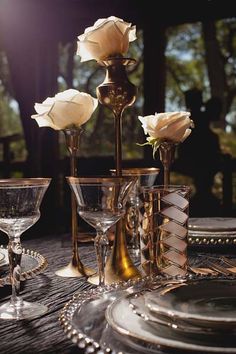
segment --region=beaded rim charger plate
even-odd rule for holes
[[[158,289],[163,289],[170,284],[182,283],[194,280],[199,281],[202,279],[209,281],[209,287],[211,287],[211,280],[215,281],[220,280],[231,281],[235,281],[235,278],[227,278],[220,276],[216,277],[208,276],[188,276],[184,279],[180,277],[168,279],[160,276],[153,278],[148,277],[134,281],[123,283],[114,284],[77,293],[64,307],[60,316],[60,321],[66,334],[78,347],[83,349],[85,353],[113,353],[122,352],[131,354],[142,353],[160,353],[162,349],[171,354],[175,349],[184,352],[223,353],[236,353],[236,341],[234,337],[225,333],[224,335],[211,336],[177,331],[168,326],[160,324],[154,327],[142,318],[133,312],[129,299],[131,294],[142,292],[147,290],[154,291]]]
[[[190,244],[195,245],[209,245],[207,244],[216,245],[229,245],[236,244],[236,218],[224,217],[206,217],[204,218],[189,218],[188,231],[188,240]]]
[[[48,264],[46,258],[39,253],[35,251],[23,248],[22,254],[21,265],[21,281],[31,278],[44,271]],[[7,246],[0,245],[0,259],[0,287],[10,284],[9,267],[8,254]]]

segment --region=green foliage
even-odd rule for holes
[[[204,45],[201,34],[201,23],[197,23],[193,24],[186,24],[169,28],[167,32],[168,43],[166,49],[167,73],[166,80],[167,78],[166,106],[169,111],[184,109],[185,105],[184,98],[184,91],[192,88],[196,88],[208,92],[209,83],[208,82],[204,52]]]
[[[0,50],[0,138],[2,137],[9,136],[15,134],[22,134],[23,137],[23,132],[17,103],[13,98],[12,93],[10,77],[8,65],[6,56],[4,52]],[[22,136],[22,140],[11,143],[11,148],[12,158],[16,160],[24,160],[26,156],[25,143]],[[0,149],[1,159],[3,154],[2,146],[0,146],[1,150]]]

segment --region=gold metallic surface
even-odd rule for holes
[[[142,277],[140,271],[134,266],[133,262],[130,257],[127,247],[125,234],[124,227],[124,218],[118,221],[116,228],[116,235],[114,241],[113,247],[110,255],[106,263],[105,270],[105,284],[110,284],[116,282],[123,281],[127,281],[130,279],[137,279]],[[98,275],[93,275],[88,278],[88,282],[97,286],[99,283]]]
[[[106,68],[106,75],[103,83],[98,86],[96,91],[99,102],[109,108],[113,112],[115,119],[115,162],[116,176],[122,176],[122,116],[124,109],[133,104],[136,98],[137,90],[135,86],[129,81],[126,70],[127,65],[131,65],[135,63],[135,60],[121,57],[113,57],[98,63]],[[116,224],[116,234],[111,254],[107,261],[105,268],[105,280],[106,284],[118,281],[141,277],[140,273],[134,265],[130,257],[127,247],[125,235],[123,228],[123,218]]]
[[[58,270],[55,274],[59,276],[66,277],[78,277],[89,276],[95,273],[95,270],[85,267],[82,263],[79,256],[78,247],[78,226],[77,209],[77,205],[76,198],[73,192],[71,190],[71,205],[72,217],[71,222],[72,244],[72,258],[70,263],[66,266]],[[70,165],[71,171],[70,169],[71,176],[76,177],[77,175],[77,161],[79,145],[79,140],[82,129],[75,128],[73,129],[66,129],[63,131],[65,135],[65,139],[68,150],[70,154]]]
[[[124,226],[124,218],[118,221],[116,228],[116,233],[112,250],[111,254],[107,261],[105,268],[105,280],[106,284],[110,284],[114,282],[122,281],[126,281],[130,279],[140,278],[141,274],[138,269],[134,266],[133,262],[130,257],[127,246],[126,241]]]
[[[106,68],[106,75],[103,83],[98,86],[96,91],[99,102],[104,105],[111,109],[114,115],[115,119],[115,156],[117,176],[121,176],[122,174],[121,170],[122,154],[122,114],[125,108],[132,105],[135,102],[137,90],[135,86],[128,79],[126,71],[126,66],[135,63],[135,60],[133,59],[115,57],[99,63]]]

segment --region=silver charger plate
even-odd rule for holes
[[[29,279],[44,271],[48,264],[46,258],[39,253],[35,251],[23,248],[21,263],[21,281],[23,281],[27,279]],[[0,287],[7,285],[10,285],[9,267],[8,252],[6,247],[2,245],[0,245],[0,253],[4,256],[2,260],[1,262],[0,260]]]
[[[198,336],[185,333],[178,333],[169,327],[160,325],[159,332],[140,317],[134,314],[129,302],[129,296],[134,293],[148,289],[156,289],[166,283],[167,279],[160,276],[153,278],[144,278],[139,280],[105,286],[80,292],[73,297],[64,307],[60,316],[60,321],[67,336],[80,348],[84,349],[84,353],[123,353],[127,354],[146,353],[163,353],[163,349],[167,353],[173,354],[176,350],[192,352],[192,351],[216,353],[236,353],[236,343],[232,343],[232,336],[220,336],[212,341],[208,341],[207,336],[202,340],[202,335]],[[192,276],[188,275],[187,279],[217,279],[220,277],[206,276]],[[170,282],[177,281],[182,281],[182,278],[172,278]]]
[[[207,217],[203,218],[189,218],[188,229],[188,240],[189,244],[198,245],[209,245],[207,244],[214,245],[236,245],[236,218],[224,217]]]

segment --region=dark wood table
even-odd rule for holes
[[[66,337],[58,319],[60,312],[63,307],[72,297],[74,293],[92,287],[84,278],[63,278],[55,275],[55,271],[63,266],[68,264],[71,258],[71,247],[69,235],[60,235],[62,236],[46,237],[36,239],[26,240],[22,235],[22,246],[29,249],[36,251],[43,255],[48,260],[48,266],[44,272],[31,279],[21,282],[21,294],[25,300],[32,301],[36,301],[48,306],[49,310],[44,316],[31,320],[18,321],[6,320],[0,320],[0,353],[8,354],[33,353],[61,353],[65,354],[70,353],[80,353],[80,349],[68,339]],[[81,244],[80,250],[81,258],[85,265],[96,266],[93,243]],[[4,302],[9,299],[11,292],[11,286],[0,287],[0,303]]]
[[[81,350],[67,338],[60,324],[59,319],[60,312],[64,306],[72,297],[75,293],[93,287],[83,278],[63,278],[55,275],[55,271],[63,266],[68,264],[71,258],[71,240],[70,235],[59,235],[61,236],[45,237],[28,240],[22,236],[22,243],[23,247],[39,252],[48,259],[48,266],[45,271],[33,278],[21,283],[21,294],[25,300],[32,301],[37,301],[48,306],[49,310],[44,316],[31,320],[18,321],[4,320],[0,320],[0,353],[8,354],[47,353],[67,354],[70,353],[81,353]],[[85,265],[95,267],[96,263],[93,242],[88,243],[80,243],[79,247],[81,259]],[[11,293],[11,286],[0,287],[0,303],[5,302],[9,297]],[[191,257],[197,259],[199,254],[199,248],[192,248],[192,253]],[[214,248],[211,253],[216,253]],[[224,253],[228,252],[225,248]],[[207,252],[210,252],[208,247]]]

